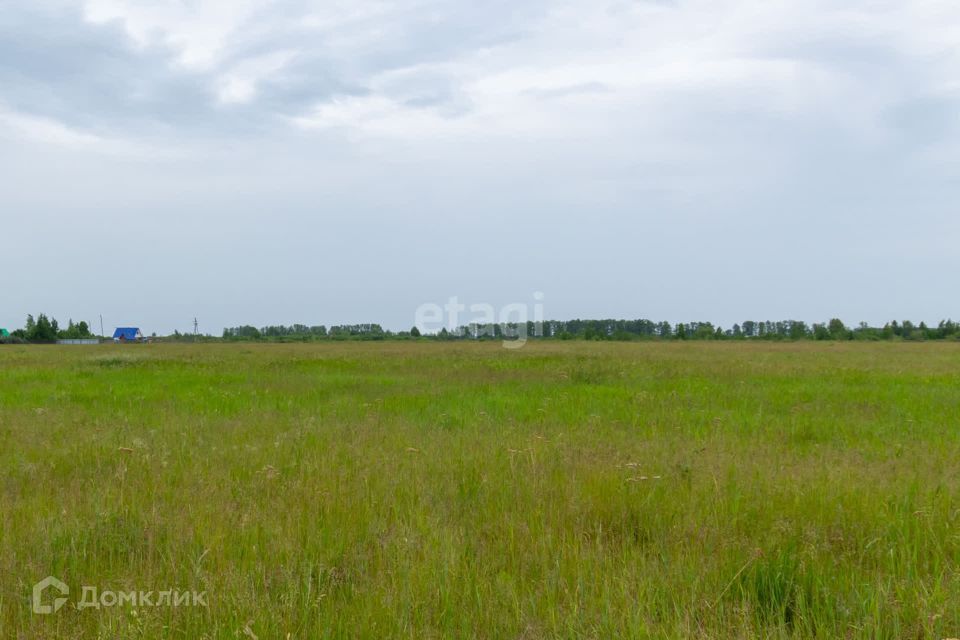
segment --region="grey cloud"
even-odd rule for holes
[[[0,24],[0,99],[13,108],[32,114],[52,118],[78,128],[100,131],[148,125],[151,120],[163,123],[173,122],[189,124],[204,120],[208,114],[209,94],[200,78],[170,71],[171,52],[153,49],[138,52],[117,25],[96,26],[85,23],[77,10],[55,15],[45,12],[19,8],[3,12]]]
[[[74,127],[95,132],[137,130],[141,135],[152,128],[161,133],[169,126],[211,134],[217,132],[235,135],[271,127],[273,116],[295,116],[315,104],[339,96],[368,94],[372,79],[385,72],[444,61],[470,51],[519,38],[525,25],[543,12],[545,4],[497,2],[462,7],[440,2],[430,3],[411,13],[390,16],[397,21],[386,26],[388,36],[346,51],[335,51],[324,41],[325,34],[298,27],[295,20],[283,22],[289,30],[258,32],[231,45],[215,69],[201,72],[182,69],[176,63],[177,52],[158,45],[140,49],[130,40],[120,23],[89,24],[77,8],[50,11],[21,5],[0,13],[0,101],[17,110],[54,119]],[[282,69],[257,83],[257,97],[248,104],[219,105],[216,93],[217,78],[245,60],[279,50],[294,50],[294,59]],[[401,92],[401,100],[410,106],[443,107],[455,114],[469,108],[458,95],[454,79],[436,76],[421,79]],[[294,15],[310,3],[290,2],[273,9]],[[360,32],[382,25],[361,23],[347,27]]]
[[[534,88],[523,91],[525,94],[544,99],[551,99],[562,98],[570,96],[590,94],[599,94],[608,93],[613,90],[610,86],[600,82],[590,82],[549,89],[538,89]]]
[[[939,96],[923,96],[914,98],[905,98],[887,112],[887,120],[910,145],[937,143],[949,139],[955,139],[960,131],[960,100]]]

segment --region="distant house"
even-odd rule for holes
[[[117,327],[113,335],[114,342],[138,342],[143,341],[143,335],[138,327]]]

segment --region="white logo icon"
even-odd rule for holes
[[[50,614],[58,611],[67,601],[67,597],[58,597],[54,599],[53,605],[43,604],[43,592],[52,587],[56,589],[60,595],[65,596],[69,595],[69,587],[64,583],[51,575],[36,584],[33,588],[32,602],[33,606],[33,612],[37,614]]]

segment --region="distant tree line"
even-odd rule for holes
[[[391,337],[410,336],[409,332],[396,333],[385,330],[378,324],[335,325],[328,328],[324,325],[312,326],[296,324],[289,326],[269,326],[258,328],[248,325],[223,329],[223,340],[234,341],[257,340],[292,341],[305,341],[323,339],[337,340],[354,339],[381,340]]]
[[[259,328],[248,325],[225,328],[221,338],[175,333],[165,339],[179,341],[267,341],[286,342],[348,340],[460,340],[511,339],[525,334],[526,339],[567,340],[605,340],[620,341],[643,340],[909,340],[960,340],[960,324],[951,320],[943,320],[935,327],[909,321],[892,321],[881,327],[872,327],[862,322],[854,327],[848,327],[841,320],[834,318],[828,322],[811,324],[796,320],[772,321],[746,321],[724,328],[705,321],[672,324],[664,321],[603,319],[599,320],[580,319],[563,321],[528,322],[525,327],[514,323],[500,324],[474,324],[422,335],[418,328],[397,332],[386,330],[379,324],[318,325],[314,326],[300,324],[267,326]],[[86,339],[95,338],[87,322],[74,323],[71,318],[66,328],[61,328],[57,320],[42,314],[27,316],[25,326],[12,332],[10,338],[0,338],[3,342],[52,343],[59,339]]]
[[[59,339],[91,339],[97,337],[91,333],[88,323],[84,321],[75,324],[71,318],[66,328],[60,328],[58,321],[54,318],[49,317],[45,314],[41,313],[36,316],[28,315],[24,327],[11,332],[10,342],[52,343]]]
[[[871,327],[866,322],[850,328],[837,318],[828,322],[811,324],[796,320],[772,321],[746,321],[724,328],[705,321],[672,324],[664,321],[658,322],[645,319],[629,320],[590,320],[546,321],[540,324],[528,322],[525,328],[526,339],[583,340],[768,340],[960,340],[960,324],[946,319],[934,327],[908,321],[892,321],[881,327]],[[303,325],[256,327],[248,325],[224,329],[223,339],[230,341],[278,341],[424,339],[447,340],[510,339],[523,335],[522,324],[472,324],[451,330],[444,328],[435,334],[423,334],[415,327],[408,331],[395,332],[383,329],[379,324],[340,325],[331,327]]]

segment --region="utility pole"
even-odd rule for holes
[[[195,317],[193,322],[194,330],[194,336],[198,335],[198,321],[196,317]]]
[[[101,337],[102,340],[104,337],[104,331],[102,314],[100,314]]]

